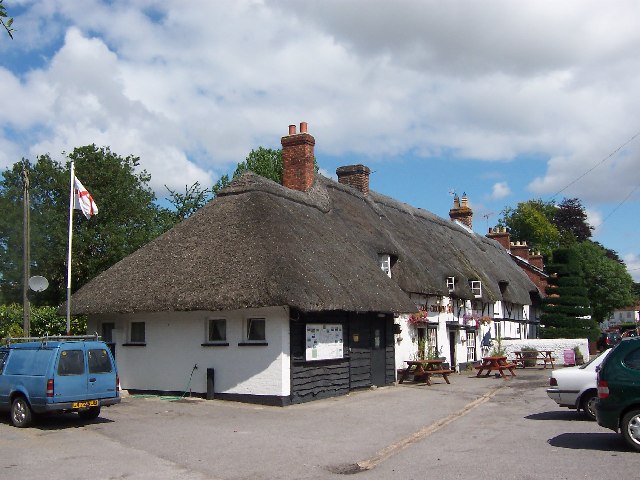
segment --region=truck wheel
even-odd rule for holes
[[[626,442],[629,446],[637,451],[640,451],[640,410],[636,409],[631,411],[624,415],[621,425],[621,432]]]
[[[31,409],[26,399],[22,396],[18,396],[13,400],[11,407],[11,421],[14,426],[19,428],[23,428],[28,426],[31,424],[33,416],[32,415]]]
[[[589,391],[584,394],[581,403],[581,408],[587,417],[592,420],[596,420],[595,407],[598,400],[597,392]]]
[[[91,407],[85,410],[78,412],[80,418],[84,420],[92,420],[97,418],[100,414],[100,408],[99,406],[97,407]]]

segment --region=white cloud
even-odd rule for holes
[[[15,19],[22,38],[10,45],[26,54],[47,57],[43,65],[19,74],[0,67],[4,106],[13,115],[0,119],[1,165],[9,165],[11,156],[57,153],[87,143],[110,146],[115,153],[139,155],[157,189],[166,183],[177,189],[194,181],[209,183],[259,145],[277,147],[289,123],[309,122],[319,156],[355,154],[380,160],[410,153],[426,157],[444,155],[489,161],[511,161],[532,154],[549,158],[547,171],[533,179],[528,188],[536,195],[550,195],[564,188],[639,130],[637,115],[640,105],[639,10],[635,1],[602,2],[581,0],[512,2],[368,1],[366,9],[356,0],[313,2],[253,0],[172,2],[161,0],[116,3],[97,0],[32,0],[27,14]],[[562,195],[579,197],[586,203],[621,200],[631,186],[639,184],[640,138],[589,175],[564,190]],[[507,184],[494,185],[494,199],[508,194]]]
[[[640,255],[631,253],[624,256],[623,259],[627,267],[629,273],[632,277],[635,282],[640,282]]]
[[[502,199],[512,194],[511,190],[506,182],[498,182],[493,185],[491,196],[492,200],[497,200]]]

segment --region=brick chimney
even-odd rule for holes
[[[529,258],[529,263],[534,266],[540,269],[540,270],[544,270],[544,266],[543,255],[539,252],[531,252],[533,253]]]
[[[366,195],[369,191],[369,181],[370,169],[363,165],[360,164],[356,165],[344,166],[337,168],[336,173],[338,177],[338,182],[352,187]]]
[[[494,229],[490,228],[488,233],[487,237],[495,240],[507,250],[510,250],[510,234],[505,227],[498,227]]]
[[[529,260],[529,249],[527,243],[523,241],[524,242],[511,242],[510,249],[512,254],[521,258],[528,262]]]
[[[452,221],[456,220],[467,226],[470,229],[472,229],[472,218],[473,214],[472,210],[468,205],[468,199],[465,192],[460,200],[456,194],[454,197],[454,207],[450,210],[449,214]]]
[[[314,181],[314,149],[315,141],[314,137],[307,133],[307,122],[300,122],[300,133],[296,133],[296,125],[289,125],[289,134],[281,138],[282,150],[283,172],[282,183],[285,187],[305,192],[310,189]]]

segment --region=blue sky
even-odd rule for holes
[[[0,121],[0,169],[43,153],[62,159],[62,152],[90,143],[109,146],[118,154],[139,156],[160,198],[166,196],[165,184],[178,190],[197,181],[209,186],[259,146],[278,148],[288,125],[306,121],[316,140],[316,156],[323,173],[333,176],[338,166],[362,162],[372,168],[371,189],[447,218],[453,191],[467,194],[474,212],[474,230],[482,235],[497,222],[504,208],[532,198],[561,201],[565,197],[578,197],[587,209],[595,240],[621,254],[635,280],[640,282],[640,251],[637,212],[640,202],[640,63],[640,3],[633,0],[497,1],[294,1],[195,1],[6,0],[4,4],[15,21],[14,41],[0,35],[0,81],[4,100]]]

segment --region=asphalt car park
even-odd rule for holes
[[[2,479],[45,478],[212,479],[276,478],[325,479],[356,473],[359,478],[468,478],[636,478],[640,455],[629,449],[619,435],[585,419],[582,414],[557,406],[546,394],[549,372],[541,369],[518,369],[516,378],[476,378],[474,371],[450,376],[451,385],[437,379],[432,386],[408,384],[358,392],[346,396],[283,408],[196,399],[163,399],[156,397],[124,397],[121,404],[104,411],[97,420],[84,421],[72,413],[41,419],[34,428],[18,429],[11,426],[7,415],[0,418],[0,462]]]

